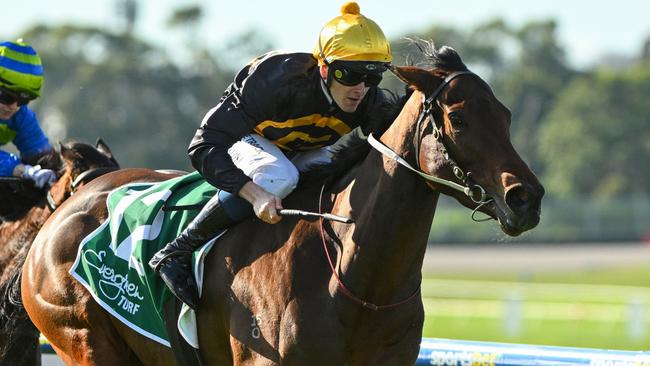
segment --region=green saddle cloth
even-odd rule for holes
[[[218,190],[205,181],[197,172],[158,183],[139,183],[127,184],[112,191],[107,198],[108,219],[81,242],[76,260],[70,271],[71,275],[81,282],[91,293],[96,301],[111,314],[133,329],[147,337],[169,347],[170,343],[164,323],[162,307],[171,294],[159,277],[151,270],[147,264],[151,257],[164,245],[179,235],[182,230],[198,213],[199,209],[172,211],[163,211],[163,206],[173,206],[205,204]]]

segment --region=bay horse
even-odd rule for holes
[[[80,187],[100,175],[109,171],[120,168],[110,149],[102,140],[98,139],[95,146],[75,141],[60,144],[57,150],[39,163],[44,167],[55,171],[58,179],[54,184],[47,188],[43,189],[34,186],[32,182],[26,180],[0,183],[0,195],[4,200],[0,213],[0,298],[0,365],[29,365],[38,364],[38,332],[25,317],[23,322],[19,321],[20,314],[15,311],[15,306],[10,302],[12,278],[18,274],[33,240],[42,226],[55,209]]]
[[[287,216],[277,225],[268,225],[253,217],[228,231],[206,257],[203,293],[198,305],[197,324],[202,357],[207,365],[407,365],[415,363],[421,339],[424,313],[420,291],[421,267],[439,194],[448,194],[471,209],[483,212],[496,220],[505,234],[516,236],[538,225],[544,189],[509,141],[510,113],[480,77],[468,71],[457,53],[450,47],[437,48],[426,42],[419,45],[426,62],[415,66],[393,67],[392,71],[414,90],[400,105],[401,112],[372,145],[383,151],[371,150],[357,165],[325,188],[320,201],[317,188],[300,188],[286,199],[283,205],[313,211],[321,209],[354,220],[353,224]],[[88,184],[51,216],[37,237],[22,270],[22,297],[27,313],[65,363],[87,365],[173,365],[175,361],[170,349],[133,331],[99,307],[88,292],[67,273],[75,259],[80,241],[107,219],[106,196],[112,189],[126,183],[160,181],[168,177],[150,170],[136,169],[110,173]]]

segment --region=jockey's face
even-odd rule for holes
[[[354,86],[346,86],[341,84],[333,79],[329,88],[332,97],[339,107],[345,112],[351,113],[356,111],[356,110],[370,88],[365,86],[365,83],[360,83]]]
[[[9,119],[19,110],[20,106],[25,105],[35,98],[24,92],[18,92],[12,91],[3,87],[0,87],[0,119]]]
[[[344,112],[351,113],[356,111],[369,89],[364,82],[360,82],[359,84],[351,86],[347,86],[340,83],[333,78],[332,78],[329,90],[332,97],[336,103]],[[321,66],[321,75],[325,79],[327,79],[327,66]]]
[[[20,107],[17,102],[14,101],[13,103],[9,104],[4,104],[0,102],[0,119],[3,120],[7,120],[11,118],[18,111]]]

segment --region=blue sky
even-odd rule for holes
[[[360,0],[361,11],[381,25],[388,37],[404,36],[435,23],[469,28],[490,18],[501,17],[512,25],[520,25],[531,19],[544,19],[553,18],[558,21],[560,42],[565,46],[570,62],[577,67],[589,66],[596,59],[606,54],[635,55],[639,53],[643,40],[650,37],[650,0],[618,0],[614,2],[599,2],[591,0],[458,0],[450,1],[420,0],[397,1],[375,0]],[[338,13],[343,1],[324,0],[317,3],[309,0],[236,0],[221,1],[183,0],[139,0],[141,7],[141,20],[136,30],[138,34],[159,45],[173,38],[166,30],[165,21],[175,8],[191,4],[201,4],[207,10],[199,36],[217,47],[224,45],[230,37],[252,27],[264,30],[280,49],[300,51],[311,51],[317,35],[323,24]],[[0,27],[0,38],[12,38],[18,36],[18,31],[36,23],[51,23],[73,22],[115,29],[119,26],[115,9],[117,0],[17,0],[8,3],[11,15],[4,15]],[[397,8],[398,4],[408,4],[409,8]]]

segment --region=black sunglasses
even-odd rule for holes
[[[353,71],[341,66],[337,66],[332,69],[333,72],[332,75],[335,80],[343,85],[348,86],[354,86],[364,82],[367,87],[374,87],[378,86],[381,81],[383,77],[381,73],[364,73]]]
[[[16,102],[18,106],[22,106],[28,104],[32,100],[36,98],[26,93],[18,92],[11,91],[5,88],[0,88],[0,104],[10,105]]]

